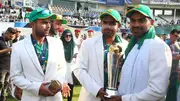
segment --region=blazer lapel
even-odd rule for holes
[[[104,61],[104,50],[103,45],[102,34],[101,37],[98,38],[94,44],[95,46],[96,58],[97,56],[98,69],[100,73],[102,81],[104,81],[104,63],[103,65]]]
[[[42,68],[40,64],[37,56],[34,48],[31,40],[31,36],[29,36],[31,35],[27,36],[25,40],[25,44],[24,44],[27,52],[32,61],[34,65],[39,71],[43,76],[44,74]]]
[[[46,73],[44,74],[47,74],[48,70],[50,67],[52,62],[51,62],[53,54],[53,44],[51,44],[50,40],[47,36],[48,46],[48,59],[46,69]]]

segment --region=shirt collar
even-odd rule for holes
[[[116,33],[115,38],[113,42],[117,43],[122,42],[121,37],[120,39],[120,35],[119,37]],[[104,34],[103,35],[103,43],[106,44],[106,40]]]

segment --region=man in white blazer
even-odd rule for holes
[[[62,43],[61,41],[57,39],[52,37],[48,37],[49,32],[51,25],[51,20],[50,20],[52,16],[51,12],[42,8],[39,8],[31,12],[29,19],[32,27],[32,33],[23,40],[18,42],[14,44],[12,48],[11,63],[10,74],[10,78],[13,84],[14,84],[23,90],[21,101],[63,101],[62,99],[62,95],[60,91],[61,88],[59,87],[54,91],[53,91],[48,88],[50,80],[57,80],[62,84],[65,82],[66,64],[64,56],[64,52]]]
[[[100,15],[100,16],[102,28],[102,35],[96,36],[93,37],[88,39],[83,42],[78,55],[77,60],[77,68],[73,71],[75,75],[82,85],[82,87],[79,98],[79,101],[98,101],[105,100],[105,98],[104,96],[108,94],[104,91],[107,86],[107,60],[103,58],[106,57],[107,57],[107,53],[109,50],[110,44],[111,46],[114,42],[122,47],[122,51],[124,51],[128,43],[116,34],[119,30],[121,23],[121,17],[119,13],[115,10],[113,9],[109,9],[105,11]]]
[[[131,39],[125,52],[125,55],[126,59],[124,64],[123,65],[121,74],[120,85],[118,90],[120,96],[116,96],[112,97],[109,101],[164,101],[166,95],[168,84],[171,68],[172,58],[171,51],[167,44],[165,42],[155,35],[155,30],[153,26],[153,15],[151,10],[148,6],[144,5],[137,5],[131,9],[127,12],[126,16],[130,18],[130,28],[133,35]]]

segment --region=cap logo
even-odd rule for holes
[[[55,19],[62,19],[62,16],[56,16],[57,18]]]
[[[136,5],[135,8],[140,8],[140,5]]]
[[[112,9],[109,9],[108,12],[111,13],[112,11]]]

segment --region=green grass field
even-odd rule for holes
[[[73,97],[72,101],[78,101],[79,94],[80,92],[81,86],[77,85],[79,86],[75,86],[74,88]],[[18,101],[15,99],[7,99],[7,101]],[[67,99],[62,100],[65,101],[67,101]]]

